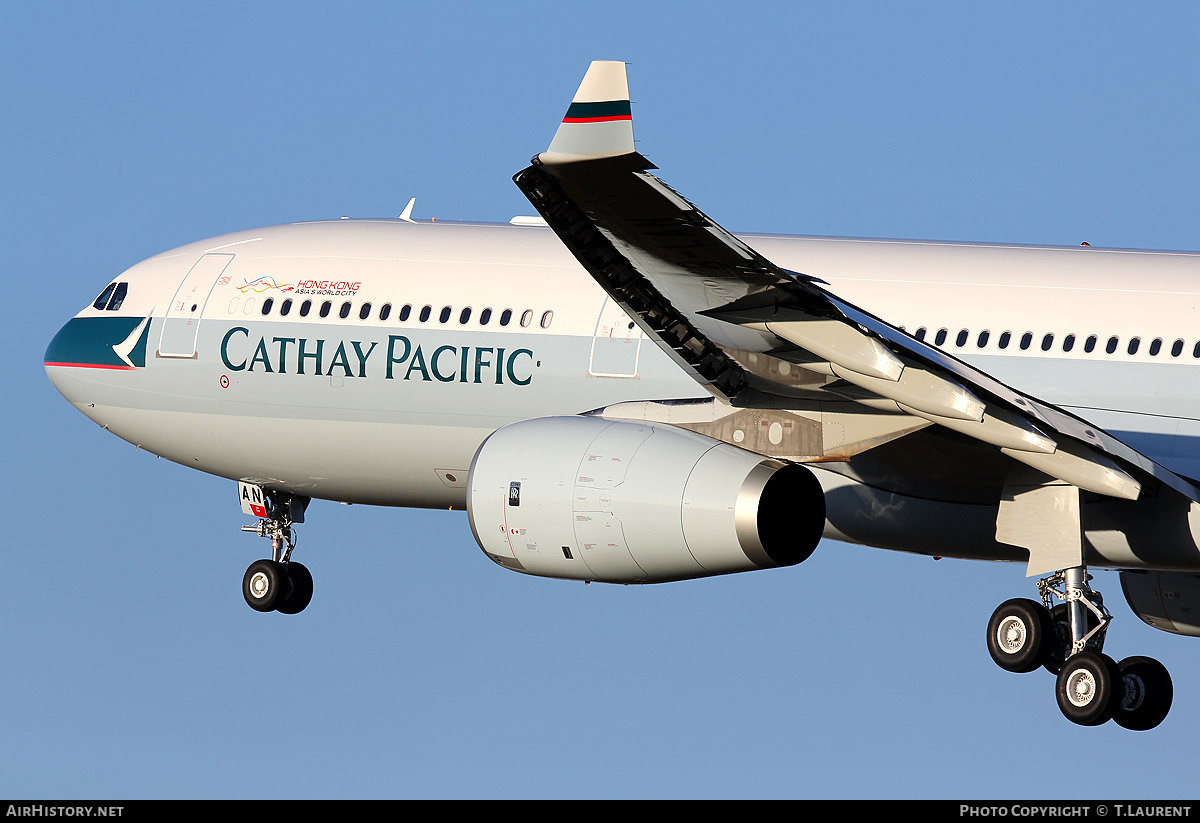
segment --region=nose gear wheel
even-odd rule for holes
[[[267,516],[256,524],[242,526],[242,530],[271,540],[273,557],[256,561],[247,568],[243,580],[243,596],[249,606],[259,612],[277,611],[286,614],[296,614],[308,606],[313,593],[313,578],[307,567],[290,559],[296,542],[296,535],[293,524],[303,521],[303,514],[308,502],[306,498],[263,488],[263,496],[267,503]]]

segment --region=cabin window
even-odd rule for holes
[[[1171,352],[1171,356],[1176,357],[1181,355],[1184,345],[1184,341],[1181,339],[1177,339],[1172,345]]]
[[[489,322],[492,314],[492,310],[490,308],[486,308],[481,311],[479,318],[480,325],[487,325]]]
[[[1049,334],[1044,335],[1041,345],[1041,349],[1044,351],[1049,351],[1053,344],[1054,339],[1054,335],[1051,333],[1047,333]]]
[[[916,339],[923,341],[925,338],[927,331],[925,327],[921,327],[917,329],[915,335]]]
[[[1113,354],[1116,350],[1119,343],[1119,339],[1116,335],[1109,338],[1109,339],[1106,345],[1106,352],[1109,354]]]
[[[430,316],[432,311],[431,306],[427,305],[421,309],[419,315],[419,319],[421,323],[427,322]]]
[[[261,310],[261,314],[265,316],[269,314],[273,306],[273,298],[266,298],[263,303]]]
[[[399,322],[403,322],[407,321],[411,313],[411,305],[406,303],[401,309],[398,315]]]
[[[328,316],[331,310],[332,305],[331,301],[324,301],[321,306],[319,313],[320,317],[324,318]]]
[[[553,319],[553,311],[545,311],[542,316],[540,324],[543,329],[548,329]]]
[[[280,309],[280,316],[287,316],[290,312],[293,303],[292,299],[289,298],[284,300],[281,304]]]
[[[304,300],[300,307],[299,312],[300,317],[306,317],[309,313],[311,309],[311,300]]]
[[[511,320],[512,316],[512,309],[506,309],[501,313],[500,322],[499,320],[501,326],[507,326]]]
[[[1198,342],[1194,345],[1192,356],[1195,358],[1200,358],[1200,342]]]
[[[1091,335],[1086,339],[1084,347],[1085,353],[1089,353],[1093,352],[1097,344],[1097,338],[1095,335]]]
[[[1075,343],[1076,337],[1074,334],[1068,334],[1064,337],[1063,344],[1063,352],[1070,352],[1073,348]]]
[[[947,337],[948,329],[942,328],[936,333],[935,338],[935,345],[940,346],[944,343]]]
[[[1151,343],[1149,349],[1149,354],[1152,356],[1157,356],[1161,350],[1162,340],[1159,338],[1155,338]]]
[[[1007,331],[1003,331],[999,337],[998,346],[1001,349],[1006,349],[1011,340],[1011,332]]]
[[[385,303],[380,307],[379,316],[379,320],[383,321],[387,320],[390,315],[392,307],[390,303]]]
[[[439,322],[444,324],[448,322],[452,313],[452,309],[450,306],[446,306],[440,311],[439,318]]]
[[[469,320],[472,313],[472,309],[468,307],[461,310],[459,320],[460,324],[466,324]]]
[[[350,313],[352,308],[351,303],[347,301],[343,303],[339,311],[339,318],[344,319],[348,317]]]
[[[1032,342],[1032,333],[1027,332],[1022,335],[1019,346],[1021,350],[1027,350],[1030,346]]]
[[[977,341],[977,348],[984,348],[987,344],[989,340],[990,333],[986,330],[980,332]]]
[[[360,320],[366,320],[370,316],[372,303],[366,302],[360,307],[359,316]]]
[[[1134,337],[1129,341],[1127,348],[1127,353],[1130,355],[1136,354],[1139,348],[1140,344],[1140,338]]]
[[[969,332],[965,329],[961,329],[956,338],[956,345],[960,348],[966,345],[969,337]]]
[[[527,309],[522,313],[520,321],[520,325],[523,327],[528,327],[532,321],[533,317],[533,311]]]

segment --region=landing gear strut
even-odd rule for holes
[[[1174,693],[1170,677],[1163,664],[1149,657],[1130,657],[1118,663],[1103,653],[1105,635],[1112,618],[1103,604],[1103,598],[1088,585],[1090,578],[1083,566],[1065,570],[1037,582],[1042,602],[1023,599],[1009,600],[996,609],[989,623],[987,638],[988,651],[998,666],[1012,672],[1029,672],[1043,667],[1057,675],[1056,696],[1061,712],[1072,722],[1086,726],[1100,725],[1111,719],[1129,730],[1147,730],[1156,727],[1168,714]],[[1056,606],[1050,606],[1055,598],[1062,602]]]
[[[242,588],[247,605],[260,612],[276,611],[287,614],[299,614],[309,603],[313,593],[313,580],[310,572],[303,564],[290,560],[297,539],[293,525],[302,522],[309,498],[239,483],[244,510],[261,517],[257,524],[241,526],[242,530],[272,540],[272,558],[254,561],[245,572]]]

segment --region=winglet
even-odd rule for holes
[[[538,155],[534,162],[549,165],[600,159],[635,153],[631,112],[625,63],[617,61],[593,61],[590,66],[548,150]]]

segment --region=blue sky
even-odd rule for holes
[[[588,586],[506,573],[483,557],[462,514],[313,503],[296,552],[317,579],[313,603],[301,616],[258,615],[241,601],[240,575],[266,544],[243,533],[234,485],[157,459],[103,432],[64,402],[46,380],[40,358],[51,335],[113,276],[145,256],[236,229],[315,218],[396,216],[414,195],[417,218],[501,221],[532,210],[509,179],[547,144],[590,59],[628,60],[638,145],[669,183],[730,230],[1183,249],[1200,249],[1196,10],[1189,4],[1064,3],[611,4],[575,11],[563,4],[9,3],[0,14],[0,218],[5,244],[3,471],[4,570],[0,587],[0,795],[38,797],[1068,797],[1128,799],[1195,796],[1194,739],[1200,720],[1200,642],[1150,630],[1124,606],[1115,574],[1096,573],[1116,617],[1107,651],[1158,656],[1175,677],[1176,705],[1164,726],[1147,734],[1074,727],[1059,715],[1048,674],[1011,675],[992,665],[982,638],[991,609],[1007,598],[1035,594],[1021,567],[912,557],[828,542],[798,568],[651,587]]]

